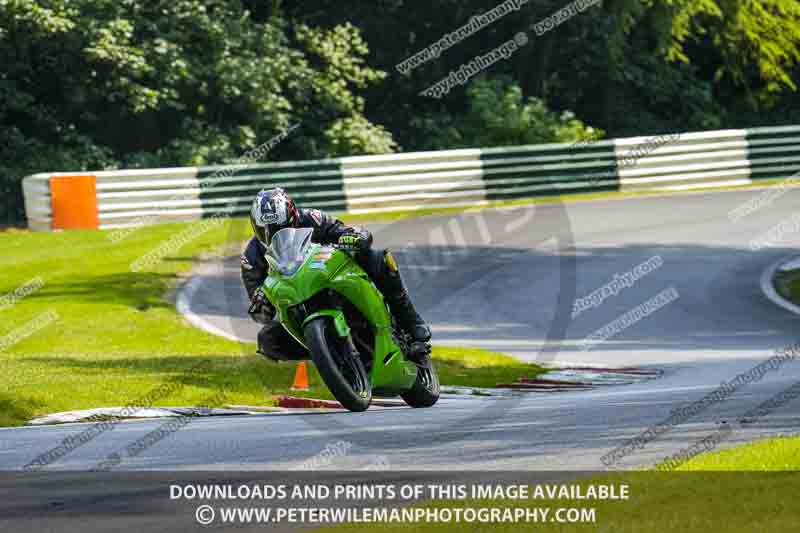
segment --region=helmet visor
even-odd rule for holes
[[[265,226],[261,226],[255,223],[251,219],[253,230],[257,239],[266,246],[270,246],[271,239],[276,233],[288,225],[274,224],[269,224]]]
[[[285,228],[287,225],[275,224],[269,224],[265,227],[259,229],[265,234],[266,240],[262,241],[269,245],[273,236],[280,230]]]
[[[269,244],[267,240],[266,232],[264,227],[259,227],[261,226],[254,225],[254,232],[256,237],[262,244],[267,245]]]

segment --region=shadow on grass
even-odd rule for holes
[[[66,298],[75,303],[90,302],[88,303],[106,304],[110,303],[127,305],[141,311],[153,308],[172,308],[171,304],[162,297],[179,278],[174,274],[153,273],[149,272],[139,273],[128,272],[105,275],[93,276],[60,283],[49,282],[39,291],[28,297],[32,299],[39,298]]]
[[[215,264],[220,262],[220,256],[210,255],[208,256],[171,256],[163,258],[162,261],[167,262],[174,263],[189,262],[198,264],[209,263]]]
[[[273,389],[282,390],[288,387],[294,374],[295,365],[285,363],[270,363],[257,355],[251,356],[175,356],[156,358],[111,358],[90,360],[67,357],[29,357],[27,361],[43,364],[54,371],[73,372],[79,373],[87,378],[115,379],[117,374],[134,377],[137,383],[141,383],[140,376],[148,377],[160,383],[173,382],[184,386],[220,390],[224,388],[231,392],[248,393]]]
[[[51,383],[50,389],[63,396],[70,397],[70,391],[78,388],[98,391],[57,409],[44,405],[23,404],[13,412],[6,413],[7,407],[0,396],[0,426],[21,425],[35,416],[62,410],[71,410],[128,405],[179,406],[203,405],[204,399],[222,392],[225,398],[223,404],[236,405],[274,406],[274,395],[293,394],[291,390],[296,365],[268,362],[257,356],[216,356],[174,357],[144,360],[136,358],[84,360],[67,357],[49,357],[29,358],[28,361],[47,365],[53,374],[67,376],[63,381]],[[309,368],[310,389],[301,395],[332,400],[330,392],[325,388],[319,375],[313,367]],[[100,383],[114,383],[114,388],[91,386]],[[74,380],[74,376],[80,376],[79,381]]]
[[[67,357],[29,357],[28,361],[44,365],[56,372],[79,373],[87,379],[116,379],[116,374],[134,377],[138,383],[143,375],[161,383],[172,382],[182,386],[220,390],[224,388],[232,392],[249,393],[265,391],[270,392],[285,392],[293,381],[296,365],[288,362],[280,363],[269,362],[258,356],[201,356],[185,357],[175,356],[163,358],[122,358],[86,360]],[[438,361],[433,357],[442,383],[448,385],[482,387],[493,387],[500,383],[516,382],[520,378],[535,378],[544,369],[523,363],[504,365],[477,366],[448,359]],[[314,365],[309,364],[311,382],[324,388]]]
[[[26,398],[15,397],[5,394],[0,394],[0,427],[19,424],[32,419],[37,411],[44,407],[43,403],[38,401]]]

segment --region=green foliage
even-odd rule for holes
[[[689,63],[690,59],[685,50],[687,40],[706,34],[706,28],[699,19],[722,18],[722,12],[716,0],[630,0],[625,2],[620,14],[622,21],[620,27],[623,34],[630,35],[643,21],[648,32],[655,38],[655,52],[669,61]]]
[[[467,94],[470,99],[469,110],[461,122],[460,130],[464,137],[464,144],[475,147],[505,146],[560,142],[564,143],[598,138],[602,138],[605,132],[585,125],[570,111],[555,112],[548,109],[542,100],[534,97],[525,98],[522,94],[521,88],[508,77],[498,77],[491,79],[476,79],[467,90]]]
[[[716,71],[717,80],[729,76],[737,85],[746,86],[752,107],[767,109],[778,102],[777,95],[787,90],[796,92],[797,87],[792,70],[800,61],[800,3],[794,1],[778,0],[720,0],[725,9],[724,23],[715,35],[714,44],[721,52],[725,62]]]
[[[471,99],[469,113],[466,118],[467,124],[471,125],[472,137],[481,146],[490,146],[555,142],[568,142],[595,138],[604,134],[584,125],[570,110],[557,113],[549,110],[541,99],[532,97],[524,99],[520,87],[509,78],[500,77],[489,80],[476,80],[466,92]]]
[[[666,63],[662,58],[643,49],[638,40],[624,46],[625,68],[616,74],[614,84],[616,96],[613,106],[613,124],[615,137],[655,134],[673,131],[689,131],[719,129],[726,126],[727,113],[716,97],[713,82],[704,80],[698,74],[698,68],[690,64],[680,63],[676,64]]]
[[[127,0],[0,0],[0,135],[5,156],[0,164],[0,175],[7,201],[5,220],[19,219],[21,203],[18,182],[22,176],[36,172],[125,167],[214,164],[232,160],[298,122],[309,126],[270,153],[271,158],[325,157],[347,153],[383,153],[396,148],[391,135],[364,116],[365,99],[359,93],[382,80],[385,73],[366,64],[368,49],[357,28],[346,23],[330,28],[313,28],[300,24],[290,24],[278,15],[255,21],[239,0],[186,0],[147,2]]]
[[[797,89],[793,72],[800,61],[800,3],[786,0],[625,0],[616,3],[617,30],[610,38],[611,52],[616,59],[624,63],[625,49],[639,34],[646,33],[648,40],[655,40],[652,52],[670,62],[689,64],[695,61],[706,62],[708,55],[716,56],[711,81],[718,83],[726,79],[744,92],[753,108],[768,108],[778,101],[776,94]]]
[[[342,156],[368,154],[381,154],[394,152],[397,147],[390,133],[380,126],[376,126],[361,116],[337,119],[325,132],[326,147],[325,152],[332,156]]]

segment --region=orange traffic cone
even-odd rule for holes
[[[302,361],[298,364],[295,375],[294,382],[291,388],[293,390],[309,390],[309,382],[308,375],[307,366],[305,361]]]

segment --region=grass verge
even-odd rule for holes
[[[433,356],[441,383],[445,385],[485,388],[491,388],[500,383],[514,383],[521,377],[534,378],[547,370],[542,367],[531,363],[526,363],[507,355],[474,348],[458,348],[439,346],[435,346]]]
[[[484,508],[548,510],[548,517],[543,523],[527,524],[424,524],[385,524],[351,525],[314,531],[320,532],[367,531],[375,533],[430,531],[452,533],[463,530],[465,526],[475,531],[510,532],[533,528],[543,532],[575,532],[604,531],[624,533],[675,531],[690,532],[722,531],[735,533],[755,531],[785,532],[796,531],[800,516],[800,507],[794,502],[800,482],[796,472],[800,467],[800,436],[769,439],[695,457],[675,471],[633,471],[580,477],[558,481],[559,485],[597,486],[601,485],[628,486],[629,499],[625,500],[473,499],[437,501],[421,505],[424,509]],[[559,523],[553,520],[559,508],[575,508],[586,511],[594,511],[594,521],[581,523]],[[518,484],[533,485],[541,474],[520,474]]]
[[[695,457],[683,465],[678,469],[685,471],[795,471],[800,470],[800,437],[780,437],[755,442],[720,451],[705,453]]]
[[[790,271],[777,273],[773,281],[776,291],[783,297],[795,304],[800,306],[800,270],[794,270]]]
[[[579,485],[583,487],[605,485],[628,486],[628,500],[558,499],[475,499],[440,501],[419,505],[425,509],[511,509],[527,509],[539,512],[540,521],[502,524],[457,522],[441,523],[387,523],[351,524],[313,530],[317,533],[365,532],[376,533],[401,532],[433,532],[454,533],[467,530],[477,532],[516,532],[520,531],[565,532],[659,533],[669,531],[684,533],[716,531],[730,533],[761,532],[796,532],[800,509],[794,500],[798,486],[797,476],[791,473],[743,473],[627,472],[552,483],[541,481],[541,475],[520,473],[516,477],[521,485]],[[564,523],[571,518],[568,509],[586,513],[581,517],[579,513],[572,516],[574,523]],[[480,484],[491,484],[489,473]],[[541,519],[543,510],[547,510],[546,518]]]
[[[121,242],[111,242],[109,232],[91,231],[41,233],[13,230],[0,233],[0,271],[0,357],[5,365],[0,380],[0,426],[18,426],[36,416],[60,411],[134,403],[167,382],[177,380],[181,386],[171,388],[174,392],[152,404],[161,406],[198,405],[223,388],[228,391],[227,405],[271,405],[274,395],[286,393],[294,374],[295,364],[267,362],[254,353],[255,344],[242,344],[213,336],[188,325],[164,297],[200,255],[208,253],[236,253],[250,230],[245,219],[232,219],[190,238],[186,244],[167,253],[161,260],[137,273],[131,270],[132,263],[193,225],[167,224],[138,229]],[[478,350],[436,348],[433,356],[440,361],[440,378],[445,384],[484,386],[503,380],[540,373],[541,367],[521,363],[511,357]],[[303,394],[331,398],[313,367],[310,376],[313,390]],[[20,288],[40,275],[44,286],[17,300]]]

